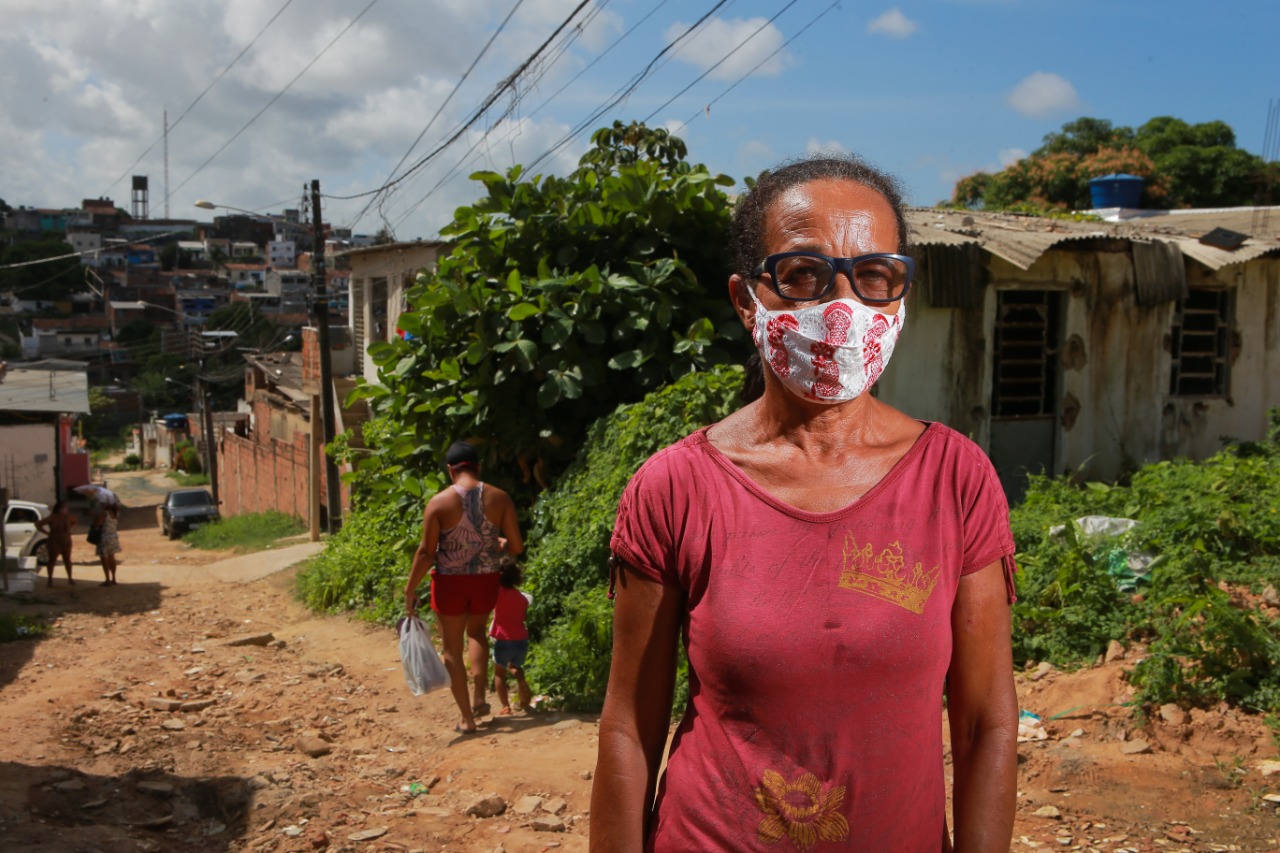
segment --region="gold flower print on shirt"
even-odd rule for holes
[[[844,786],[833,786],[824,792],[821,784],[813,774],[804,771],[789,783],[777,771],[765,770],[761,785],[753,790],[756,804],[764,816],[758,827],[759,841],[772,844],[787,836],[797,853],[807,853],[820,841],[838,842],[846,840],[849,834],[849,824],[839,810],[843,804],[846,790]]]
[[[860,548],[853,533],[849,531],[846,535],[843,552],[843,569],[837,584],[842,588],[860,591],[889,602],[917,614],[921,614],[938,580],[940,567],[936,565],[931,569],[925,570],[920,562],[909,568],[903,558],[900,543],[895,541],[877,555],[869,542]]]

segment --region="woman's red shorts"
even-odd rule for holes
[[[430,593],[432,611],[445,616],[489,614],[495,608],[500,588],[498,572],[471,575],[456,575],[432,573]]]

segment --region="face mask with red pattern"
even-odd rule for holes
[[[756,307],[753,337],[762,359],[787,389],[804,399],[832,404],[855,399],[875,384],[891,356],[905,318],[905,303],[901,304],[896,314],[887,314],[854,299],[844,298],[788,310],[768,311],[748,288]]]

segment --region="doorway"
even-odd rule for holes
[[[990,455],[1010,503],[1020,500],[1025,493],[1029,474],[1053,471],[1056,447],[1060,374],[1060,352],[1062,296],[1061,292],[1040,290],[998,290],[994,338]]]

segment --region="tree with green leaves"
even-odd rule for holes
[[[379,368],[379,384],[356,389],[399,426],[399,433],[362,465],[383,469],[383,483],[400,483],[418,495],[425,487],[416,478],[433,469],[445,446],[460,437],[479,443],[489,472],[504,486],[538,490],[575,454],[588,426],[601,416],[685,374],[732,360],[744,336],[723,292],[729,264],[726,244],[731,202],[722,189],[733,181],[684,160],[684,143],[664,131],[619,123],[597,132],[578,169],[566,177],[526,175],[522,167],[473,175],[487,193],[472,205],[461,207],[442,233],[451,246],[434,272],[423,272],[407,294],[409,308],[398,320],[410,339],[376,343],[368,349]]]
[[[72,246],[60,238],[24,240],[0,247],[0,291],[13,291],[22,299],[58,300],[72,293],[85,290],[83,270]],[[42,263],[30,263],[55,258]],[[29,264],[20,267],[14,264]]]
[[[1221,120],[1194,124],[1168,116],[1151,119],[1136,130],[1087,116],[1064,124],[1060,131],[1047,134],[1042,145],[1028,156],[997,173],[976,173],[957,182],[951,204],[977,209],[1040,212],[1092,208],[1089,180],[1112,173],[1134,174],[1145,179],[1143,206],[1157,208],[1241,206],[1257,203],[1265,187],[1280,181],[1280,167],[1237,147],[1233,130]]]

